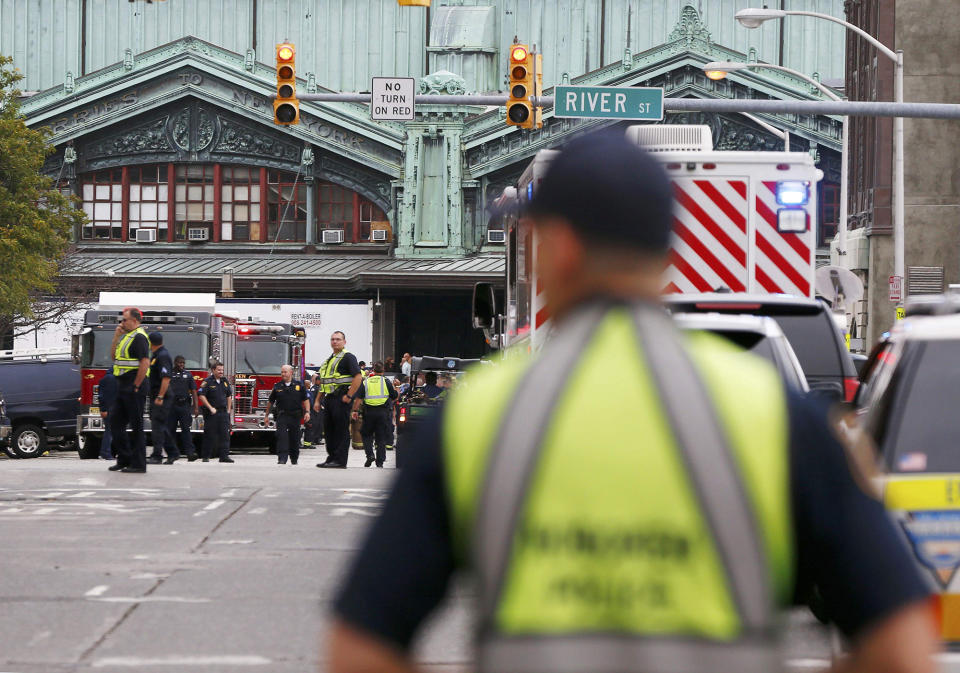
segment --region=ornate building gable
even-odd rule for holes
[[[254,61],[251,53],[245,57],[191,37],[169,44],[76,80],[69,76],[66,84],[40,93],[24,101],[23,112],[31,126],[49,128],[54,145],[62,145],[182,99],[198,99],[207,102],[210,108],[229,109],[256,125],[267,126],[289,137],[290,142],[298,146],[311,145],[323,151],[360,163],[395,178],[400,172],[404,132],[402,124],[371,122],[367,106],[346,103],[324,104],[301,103],[301,124],[279,131],[273,126],[271,98],[275,76],[273,69]],[[301,80],[302,90],[320,90],[314,83]],[[170,151],[182,150],[187,143],[184,137],[178,136],[179,144]],[[160,153],[166,149],[158,145],[154,149]]]
[[[639,86],[663,87],[665,97],[730,98],[767,97],[777,99],[820,99],[821,95],[806,82],[786,73],[771,70],[741,71],[721,81],[712,81],[703,74],[702,66],[711,61],[756,62],[756,53],[743,54],[714,43],[695,8],[687,4],[681,12],[680,20],[671,33],[669,42],[634,56],[627,49],[624,59],[568,81],[576,85]],[[541,149],[557,146],[588,129],[609,126],[618,122],[555,118],[551,109],[544,112],[544,128],[533,131],[522,131],[505,125],[502,109],[485,113],[469,120],[464,131],[465,161],[470,177],[477,179],[489,174],[497,174],[516,162],[525,160]],[[839,118],[820,115],[758,115],[761,119],[790,133],[792,146],[796,149],[822,146],[839,153],[841,141],[841,122]],[[737,114],[729,115],[700,115],[711,120],[716,147],[726,149],[782,148],[782,141]],[[681,118],[668,113],[667,120]]]

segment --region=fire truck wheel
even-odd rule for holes
[[[103,437],[90,435],[82,435],[78,440],[77,447],[79,458],[84,459],[98,459]]]
[[[10,444],[12,450],[15,456],[19,458],[33,458],[42,455],[47,449],[47,438],[46,433],[41,427],[31,424],[24,424],[15,427],[11,437]]]

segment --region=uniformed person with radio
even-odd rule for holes
[[[211,374],[202,382],[198,396],[199,402],[202,406],[204,421],[203,441],[201,450],[202,462],[208,462],[214,452],[218,452],[220,463],[232,463],[236,461],[229,457],[230,429],[230,418],[233,412],[233,396],[231,386],[224,376],[224,365],[218,362],[211,367]]]
[[[630,673],[767,673],[783,669],[778,612],[812,583],[819,588],[828,613],[850,641],[849,653],[837,671],[932,672],[936,635],[928,590],[880,502],[863,489],[828,424],[825,407],[788,392],[770,364],[711,334],[681,335],[657,301],[671,244],[672,188],[660,164],[620,135],[587,135],[557,154],[524,210],[537,235],[537,274],[555,330],[539,354],[512,358],[466,374],[465,385],[452,392],[431,429],[421,435],[352,566],[334,606],[336,615],[326,659],[334,673],[413,671],[408,651],[415,631],[442,598],[454,571],[463,566],[478,575],[477,669],[478,673]],[[610,353],[618,353],[617,384],[598,395],[597,374],[609,370]],[[596,423],[604,415],[617,422]]]
[[[149,335],[152,353],[149,376],[151,392],[150,407],[151,431],[153,448],[148,463],[157,464],[164,462],[162,454],[165,449],[168,457],[164,464],[173,464],[180,456],[175,440],[169,429],[169,417],[172,412],[174,398],[170,385],[174,366],[168,351],[163,345],[163,335],[159,332],[154,332]]]
[[[320,367],[325,443],[328,456],[327,460],[316,466],[320,468],[346,468],[349,454],[351,439],[350,435],[351,405],[363,379],[361,371],[355,355],[346,350],[346,337],[342,331],[336,331],[331,335],[330,342],[333,353]],[[318,399],[314,404],[314,411],[319,411],[322,400]]]
[[[189,463],[197,460],[197,454],[192,439],[191,429],[193,417],[199,413],[199,403],[196,390],[196,385],[192,373],[185,369],[186,362],[182,355],[177,355],[174,360],[174,368],[171,377],[170,387],[173,397],[173,403],[168,424],[171,440],[176,443],[176,436],[179,429],[183,452],[187,454]]]
[[[276,445],[278,464],[286,464],[289,456],[290,463],[296,465],[299,459],[301,422],[310,422],[309,399],[305,384],[293,378],[294,371],[292,365],[283,365],[281,371],[281,381],[275,384],[270,394],[264,416],[268,417],[273,408],[276,422]]]
[[[149,386],[147,379],[149,373],[150,347],[147,333],[141,326],[142,312],[135,308],[126,308],[122,312],[115,334],[111,350],[114,355],[113,373],[118,383],[117,397],[109,416],[112,420],[111,430],[117,457],[117,463],[107,469],[111,471],[121,471],[127,473],[146,473],[146,444],[143,419],[145,401]],[[128,425],[131,431],[128,436],[127,429]]]
[[[363,410],[363,422],[361,431],[363,446],[366,456],[365,468],[376,462],[377,468],[382,468],[386,457],[386,447],[392,442],[391,425],[392,405],[398,396],[390,380],[383,375],[384,368],[381,362],[375,362],[371,375],[365,378],[357,393],[352,412],[354,419],[358,416],[362,404]],[[374,438],[376,442],[376,453],[374,453]]]

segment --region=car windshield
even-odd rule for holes
[[[718,330],[713,333],[723,337],[740,347],[757,355],[776,365],[778,364],[772,347],[770,341],[762,334],[752,331],[730,330]]]
[[[904,364],[911,362],[917,363],[902,382],[903,388],[897,394],[897,403],[892,408],[895,415],[890,421],[888,436],[894,450],[893,469],[898,472],[960,472],[960,421],[957,413],[960,403],[960,341],[941,340],[926,342],[915,358],[905,359]]]
[[[778,323],[794,350],[804,372],[808,376],[836,375],[843,371],[835,335],[835,329],[828,314],[824,310],[814,314],[784,315],[770,314]]]
[[[186,370],[203,370],[207,369],[208,345],[208,336],[201,332],[171,331],[163,330],[164,344],[173,360],[178,354],[186,359]],[[112,330],[94,330],[82,336],[82,367],[107,368],[112,367],[113,359],[110,349],[114,334]]]
[[[237,343],[237,369],[239,373],[257,375],[279,375],[283,364],[291,364],[287,344],[282,341],[265,340],[240,336]]]

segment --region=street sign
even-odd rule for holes
[[[903,320],[905,317],[905,308],[903,307],[897,307],[896,310],[896,320]]]
[[[562,86],[557,85],[555,89],[554,104],[554,116],[561,117],[624,119],[643,120],[663,120],[663,89],[646,87]]]
[[[898,303],[902,301],[902,276],[891,275],[888,280],[889,284],[889,301]]]
[[[373,77],[371,88],[371,118],[376,121],[408,121],[414,119],[414,98],[415,78],[408,78]]]

